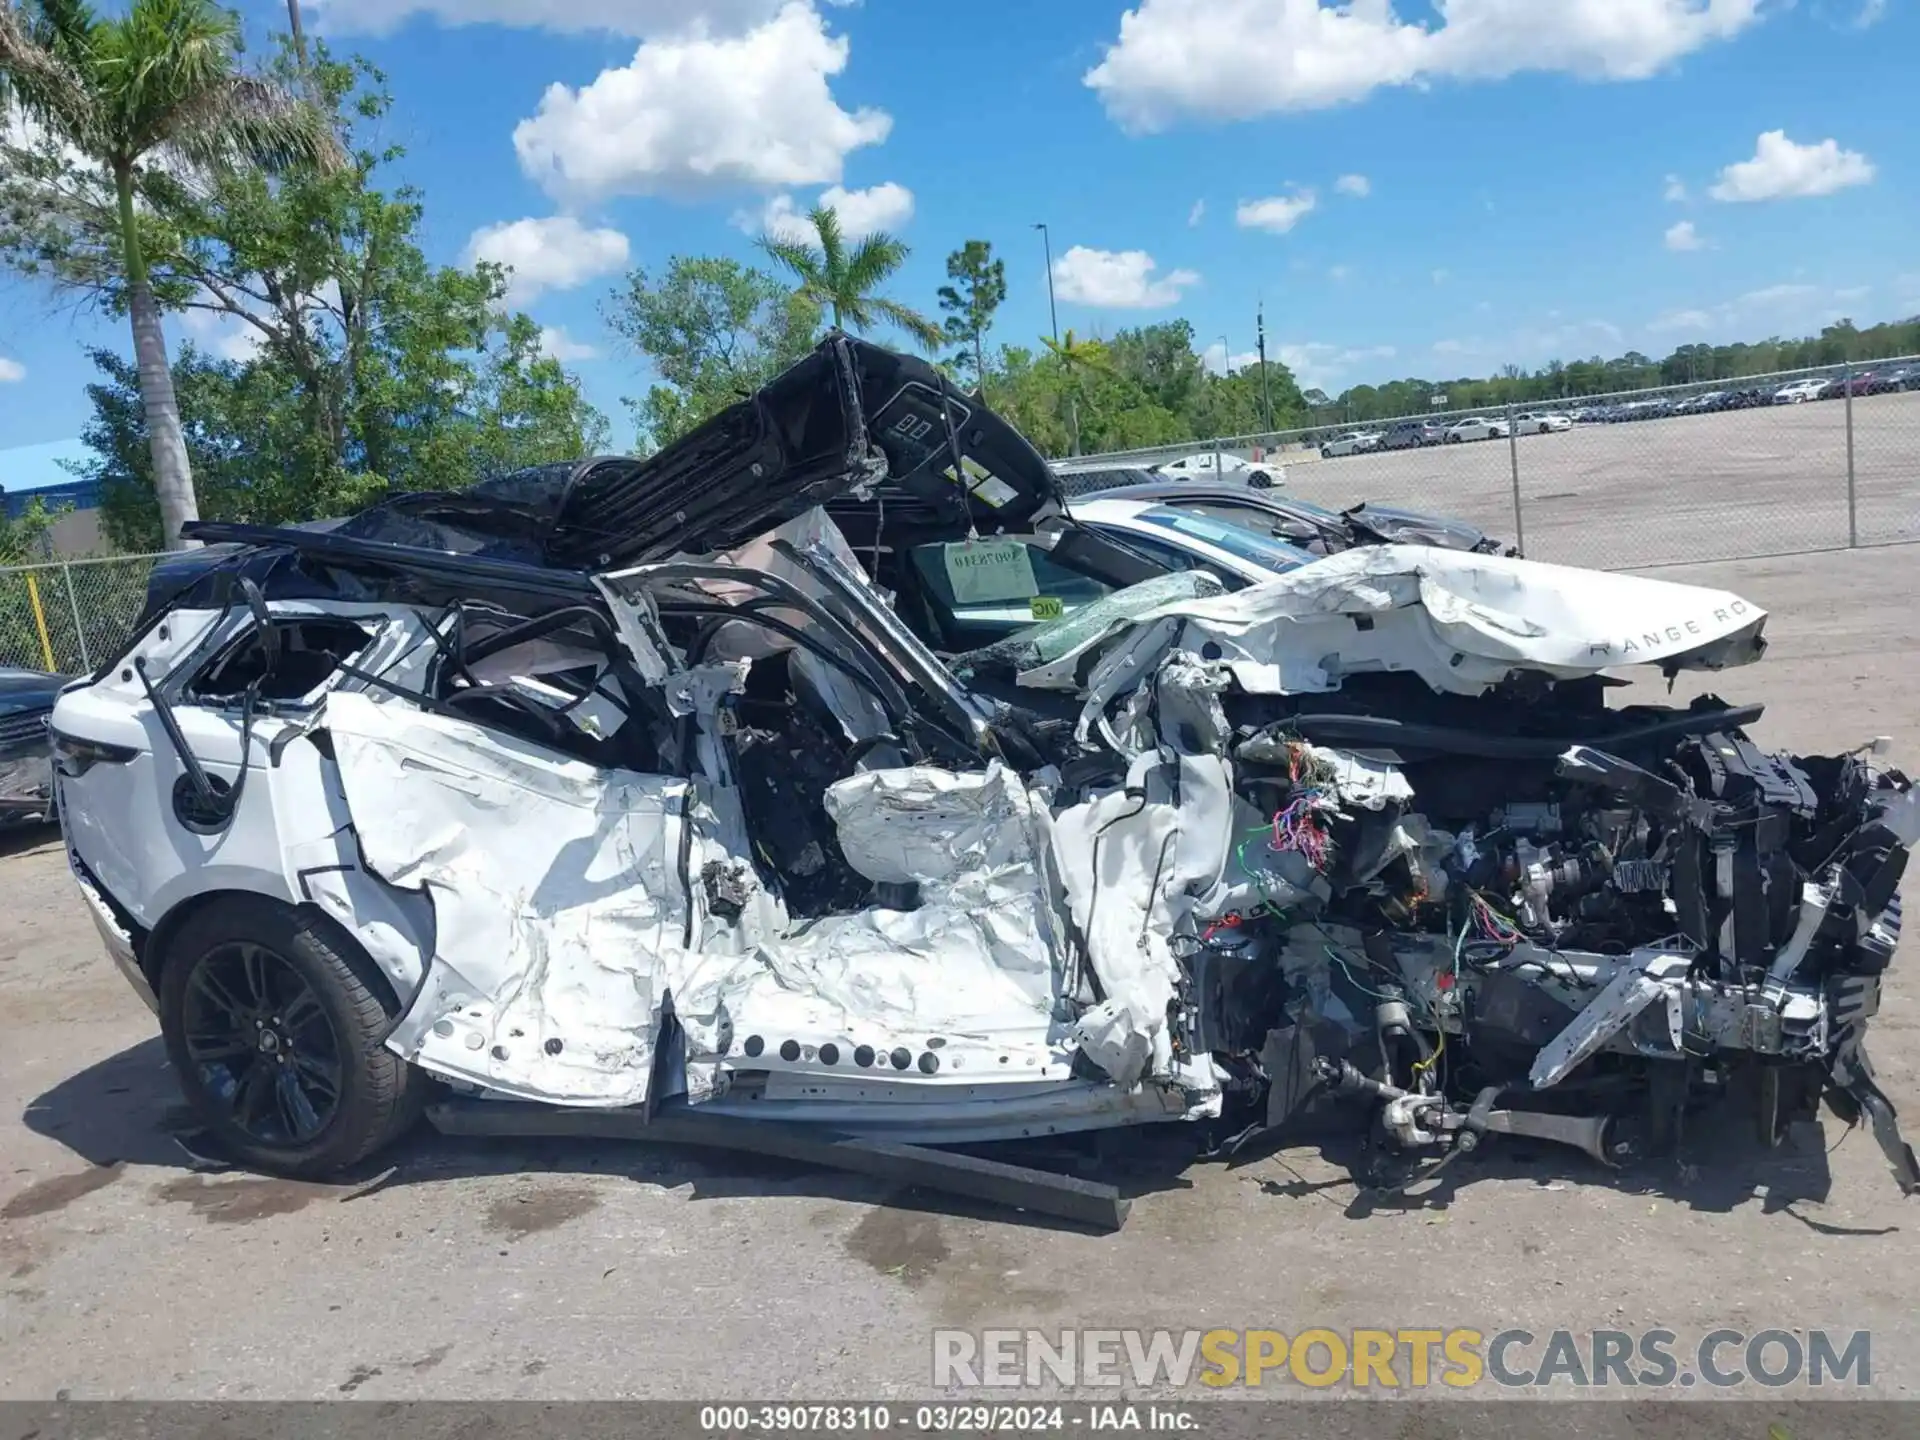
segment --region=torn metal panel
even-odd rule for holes
[[[1323,692],[1338,689],[1349,675],[1412,672],[1439,691],[1474,696],[1521,670],[1567,679],[1616,666],[1655,663],[1672,668],[1721,668],[1748,663],[1761,654],[1765,612],[1737,595],[1628,575],[1587,571],[1506,557],[1409,546],[1379,546],[1346,551],[1231,596],[1171,604],[1139,618],[1102,656],[1087,685],[1092,708],[1177,649],[1219,657],[1247,692]],[[1051,667],[1056,675],[1103,638],[1095,636]]]
[[[1148,755],[1136,762],[1124,788],[1062,811],[1055,819],[1054,847],[1077,931],[1082,935],[1103,998],[1078,1020],[1074,1032],[1083,1053],[1124,1087],[1146,1074],[1168,1075],[1174,1054],[1166,1017],[1182,973],[1171,948],[1176,931],[1191,927],[1197,898],[1217,886],[1230,848],[1233,809],[1228,762],[1211,755]]]
[[[407,1021],[419,1044],[409,1058],[440,1074],[513,1095],[581,1104],[636,1104],[646,1099],[658,1015],[662,954],[682,944],[687,901],[676,867],[688,786],[682,781],[596,770],[474,725],[360,695],[340,694],[329,703],[328,723],[356,833],[368,866],[391,886],[428,894],[436,920],[432,974]]]

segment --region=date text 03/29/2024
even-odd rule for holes
[[[900,1432],[910,1434],[959,1434],[1088,1431],[1149,1431],[1192,1434],[1201,1428],[1200,1416],[1191,1407],[1162,1403],[991,1404],[962,1402],[893,1406],[883,1404],[717,1405],[700,1407],[699,1424],[703,1433],[721,1435]]]

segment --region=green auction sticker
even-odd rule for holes
[[[1035,596],[1030,599],[1030,612],[1033,620],[1049,620],[1061,618],[1066,611],[1063,602],[1059,597]]]

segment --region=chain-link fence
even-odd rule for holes
[[[149,578],[160,555],[138,555],[0,568],[0,665],[70,674],[86,673],[112,656],[127,640],[145,602]]]
[[[1339,510],[1364,501],[1450,515],[1522,544],[1530,558],[1620,569],[1920,540],[1920,358],[1747,377],[1671,388],[1335,425],[1108,454],[1059,463],[1069,494],[1113,483],[1116,470],[1163,467],[1163,475],[1237,483],[1256,473],[1281,478],[1288,493]]]

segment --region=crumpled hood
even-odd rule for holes
[[[1317,692],[1338,689],[1343,675],[1412,670],[1444,692],[1478,695],[1520,669],[1568,679],[1623,665],[1716,669],[1749,663],[1763,653],[1764,610],[1732,593],[1665,581],[1422,546],[1380,546],[1347,551],[1232,595],[1168,605],[1107,632],[1046,667],[1022,675],[1023,684],[1074,689],[1081,658],[1098,644],[1120,638],[1099,669],[1111,682],[1144,671],[1153,652],[1176,648],[1226,662],[1243,689],[1258,692]]]

